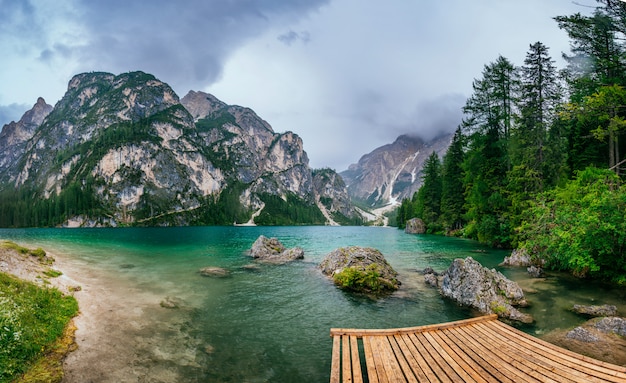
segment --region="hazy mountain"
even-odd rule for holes
[[[406,135],[399,136],[393,143],[382,146],[361,157],[357,164],[350,165],[348,169],[340,173],[348,187],[348,191],[352,199],[365,203],[371,207],[379,207],[406,198],[411,198],[414,192],[418,190],[422,182],[421,173],[424,162],[433,151],[437,153],[442,157],[449,146],[452,138],[452,134],[437,137],[428,143],[419,138]]]

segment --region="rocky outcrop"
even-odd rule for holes
[[[452,134],[436,138],[429,142],[425,142],[419,138],[406,135],[399,136],[392,144],[385,145],[361,157],[357,164],[351,164],[347,170],[340,172],[348,187],[348,191],[353,199],[364,201],[370,206],[383,206],[394,200],[400,201],[404,198],[411,198],[414,192],[418,190],[422,182],[422,168],[425,161],[432,152],[437,152],[441,158],[451,143]]]
[[[578,353],[603,361],[619,365],[626,365],[626,318],[616,317],[604,317],[602,318],[594,318],[570,330],[557,330],[547,334],[542,338],[549,342]]]
[[[275,263],[285,263],[304,258],[304,249],[297,247],[287,249],[277,238],[268,238],[262,235],[253,243],[250,253],[250,256],[258,260]]]
[[[144,72],[131,72],[118,75],[101,72],[77,74],[69,82],[67,92],[53,108],[42,99],[18,122],[7,125],[0,134],[0,190],[11,190],[18,188],[32,190],[30,203],[41,202],[55,206],[55,196],[70,202],[66,213],[42,207],[46,212],[53,211],[55,216],[41,221],[66,226],[116,226],[120,225],[157,226],[200,224],[226,224],[249,221],[254,212],[263,217],[262,210],[268,205],[276,211],[296,206],[307,211],[308,222],[288,222],[320,224],[325,222],[318,206],[329,206],[329,217],[336,213],[350,220],[359,218],[351,206],[345,185],[333,170],[327,172],[329,182],[319,181],[324,193],[317,193],[308,158],[301,138],[293,132],[277,133],[251,109],[227,104],[206,93],[192,91],[181,100],[169,85]],[[213,214],[217,210],[229,210],[222,214]]]
[[[526,251],[522,250],[514,249],[510,256],[506,256],[500,266],[528,267],[532,264],[530,255]]]
[[[526,250],[522,249],[514,249],[510,256],[505,257],[503,261],[500,266],[527,267],[527,271],[530,276],[534,278],[540,278],[544,276],[544,272],[543,267],[545,262],[541,261],[533,260]]]
[[[469,256],[465,259],[455,259],[451,266],[438,277],[438,285],[442,295],[454,300],[462,305],[472,307],[486,314],[496,313],[499,317],[531,324],[534,320],[530,315],[522,313],[515,307],[528,306],[520,285],[508,279],[498,271],[486,268]]]
[[[617,315],[617,307],[613,305],[593,305],[587,306],[577,304],[573,306],[572,311],[578,314],[588,317],[613,317]]]
[[[11,169],[15,171],[18,158],[22,155],[28,140],[32,138],[36,130],[52,110],[52,106],[47,104],[44,99],[40,97],[32,108],[24,114],[18,122],[12,122],[4,126],[0,132],[0,177],[4,182],[8,182],[12,178],[9,177]]]
[[[332,277],[334,282],[340,287],[349,290],[362,293],[383,293],[397,290],[400,284],[397,278],[397,273],[387,261],[379,250],[372,248],[354,246],[336,249],[325,256],[320,264],[321,269],[323,274]]]
[[[426,226],[424,222],[419,218],[413,218],[406,222],[405,231],[405,233],[412,234],[421,234],[425,233],[426,229]]]
[[[316,199],[321,211],[327,215],[327,220],[332,223],[341,224],[354,224],[361,221],[361,216],[351,202],[346,185],[342,177],[333,170],[326,168],[324,169],[318,169],[313,171],[313,182]]]

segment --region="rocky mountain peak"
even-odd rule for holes
[[[199,91],[190,90],[180,101],[196,120],[203,118],[217,111],[227,107],[227,104],[221,101],[211,94]]]
[[[393,143],[382,146],[361,157],[357,164],[352,164],[347,170],[340,173],[347,185],[351,197],[356,200],[363,201],[375,208],[405,198],[410,198],[414,192],[418,190],[421,185],[421,172],[424,162],[433,151],[442,156],[450,145],[452,134],[447,134],[426,142],[417,136],[405,135],[399,136]]]

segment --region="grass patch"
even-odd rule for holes
[[[47,269],[49,270],[44,271],[44,275],[48,276],[46,277],[55,278],[61,276],[63,273],[60,271],[52,269]]]
[[[0,383],[12,382],[32,367],[40,364],[39,359],[54,351],[58,346],[57,341],[63,335],[68,323],[78,312],[78,303],[72,296],[65,296],[59,291],[55,289],[42,288],[32,283],[23,281],[4,273],[0,273]],[[54,380],[36,380],[21,380],[22,382],[35,381],[56,381]]]
[[[16,251],[18,253],[23,255],[27,255],[35,257],[42,263],[47,264],[52,264],[54,260],[51,258],[46,256],[46,252],[41,248],[33,249],[29,249],[10,241],[2,241],[0,244],[0,248],[2,248]]]
[[[344,289],[358,292],[371,293],[380,293],[387,290],[392,291],[398,287],[381,277],[376,264],[369,264],[365,270],[360,269],[356,267],[347,267],[332,277],[336,285]]]

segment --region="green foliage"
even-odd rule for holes
[[[196,123],[196,127],[199,132],[204,133],[208,132],[214,129],[219,129],[224,132],[226,131],[222,129],[224,125],[228,124],[237,126],[235,117],[225,109],[221,109],[202,119],[199,119]]]
[[[356,267],[347,267],[341,270],[340,272],[333,275],[334,283],[341,288],[352,291],[370,293],[380,293],[386,290],[393,290],[395,287],[381,277],[376,264],[369,264],[365,270],[360,269]]]
[[[33,361],[46,350],[46,348],[60,336],[70,319],[78,313],[78,306],[74,297],[64,296],[56,289],[43,289],[31,283],[21,281],[6,274],[0,272],[0,367],[0,383],[10,382],[18,375],[24,372]]]
[[[521,242],[520,247],[529,251],[533,256],[547,261],[547,266],[553,269],[569,271],[580,277],[594,276],[616,281],[623,281],[626,270],[626,222],[624,218],[626,211],[626,187],[619,186],[620,180],[612,171],[589,168],[578,173],[576,178],[563,187],[541,194],[525,213],[522,224],[519,229]]]

